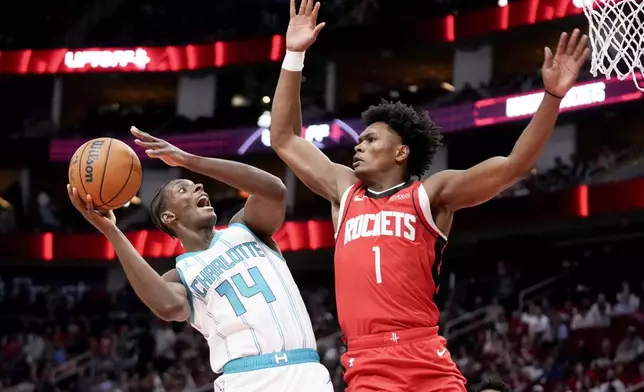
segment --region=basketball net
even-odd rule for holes
[[[615,75],[620,81],[631,77],[639,90],[644,91],[644,85],[640,83],[644,75],[644,2],[640,0],[576,0],[583,3],[582,7],[590,25],[589,34],[591,49],[591,74],[596,77],[601,73],[608,79]]]

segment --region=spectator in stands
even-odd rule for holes
[[[154,330],[154,335],[156,344],[155,349],[155,356],[171,363],[175,359],[174,348],[177,340],[177,336],[171,327],[171,324],[167,323],[154,323],[158,325]]]
[[[40,192],[37,197],[38,211],[39,212],[40,224],[43,229],[47,231],[54,231],[60,227],[60,224],[56,216],[55,208],[51,202],[50,196],[45,192]]]
[[[611,323],[611,319],[612,309],[611,305],[607,302],[605,294],[601,293],[597,296],[597,300],[591,307],[589,313],[589,317],[593,317],[595,321],[594,322],[597,327],[608,327]]]
[[[508,335],[509,329],[509,323],[506,316],[505,312],[501,312],[503,313],[500,313],[494,325],[495,326],[495,330],[500,336],[504,337]]]
[[[639,307],[640,303],[640,299],[636,294],[631,292],[629,282],[623,282],[621,291],[616,295],[617,302],[613,308],[613,314],[618,315],[626,315],[634,313]]]
[[[594,360],[593,363],[596,368],[603,369],[610,367],[613,363],[614,354],[611,342],[608,338],[604,338],[601,345],[599,357]]]
[[[482,353],[487,355],[498,356],[502,354],[505,350],[505,345],[503,340],[499,334],[495,331],[488,329],[485,333],[485,341],[482,348]]]
[[[37,362],[41,360],[43,356],[45,348],[45,342],[41,335],[31,332],[27,334],[26,344],[23,348],[23,352],[29,361]]]
[[[583,390],[581,385],[587,384],[585,385],[592,384],[595,378],[595,374],[591,371],[587,372],[582,362],[577,362],[573,370],[573,374],[568,378],[567,385],[568,390],[576,391],[579,390]]]
[[[644,353],[644,341],[638,334],[637,329],[633,326],[629,326],[626,335],[620,342],[617,347],[615,358],[615,363],[628,363],[633,361]]]
[[[592,389],[591,392],[622,392],[626,390],[624,383],[616,377],[614,369],[609,369],[606,373],[604,382],[597,387]]]
[[[521,320],[527,325],[528,329],[528,333],[531,339],[533,339],[538,336],[546,338],[549,340],[550,336],[550,321],[548,317],[543,313],[541,307],[531,303],[529,312],[522,314]]]
[[[491,304],[488,306],[487,311],[487,316],[490,320],[495,322],[499,320],[500,317],[505,311],[501,305],[499,303],[498,297],[494,297],[492,300]]]
[[[570,326],[571,330],[576,330],[581,329],[592,328],[597,327],[596,319],[591,313],[586,300],[582,304],[580,309],[573,309],[573,314]]]

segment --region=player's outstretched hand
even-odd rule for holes
[[[569,38],[567,33],[562,33],[559,40],[555,54],[547,46],[545,49],[545,59],[542,68],[542,75],[545,89],[552,94],[561,97],[565,96],[568,91],[574,86],[581,68],[585,63],[590,53],[588,46],[588,36],[581,34],[579,29],[575,29]]]
[[[130,130],[135,139],[135,144],[144,148],[146,153],[150,157],[159,159],[168,165],[173,167],[185,165],[187,154],[186,152],[162,139],[154,137],[147,133],[141,131],[133,125]]]
[[[114,214],[111,210],[105,211],[97,211],[94,207],[92,198],[89,194],[85,200],[80,196],[76,188],[71,186],[70,184],[67,184],[67,192],[70,200],[74,206],[85,218],[89,222],[98,230],[105,234],[110,230],[116,228],[116,219]]]
[[[296,13],[296,0],[290,0],[290,20],[286,35],[286,49],[295,52],[304,52],[314,43],[318,35],[325,25],[324,22],[317,25],[317,18],[320,7],[320,3],[316,2],[314,6],[314,0],[302,0],[298,11]]]

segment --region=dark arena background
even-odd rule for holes
[[[284,34],[289,19],[288,0],[129,0],[65,0],[40,3],[12,2],[0,16],[0,380],[1,391],[191,392],[212,390],[215,377],[208,363],[208,347],[202,336],[186,324],[166,324],[155,318],[133,293],[109,243],[71,206],[65,190],[68,161],[78,146],[93,137],[110,136],[134,145],[128,128],[135,125],[192,153],[247,162],[280,177],[289,188],[287,221],[275,237],[302,292],[313,323],[322,362],[329,369],[336,391],[345,390],[338,359],[344,351],[335,310],[333,270],[333,234],[329,204],[301,184],[269,147],[271,102],[285,48]],[[487,204],[457,213],[440,276],[441,334],[448,338],[452,356],[474,391],[482,380],[501,379],[515,391],[644,391],[644,248],[644,95],[628,80],[592,78],[586,66],[574,89],[567,96],[553,136],[530,176]],[[322,0],[320,19],[328,25],[307,55],[302,92],[304,135],[337,162],[349,164],[360,131],[359,113],[382,98],[404,101],[428,112],[444,131],[445,143],[430,170],[463,169],[494,155],[507,155],[541,99],[543,47],[556,45],[560,31],[589,30],[578,1],[568,0]],[[248,196],[221,184],[150,160],[138,149],[145,172],[139,194],[116,213],[119,225],[142,255],[161,273],[172,267],[181,245],[153,227],[147,207],[159,184],[182,175],[204,184],[224,226]]]

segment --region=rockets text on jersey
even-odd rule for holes
[[[438,324],[438,309],[433,301],[434,294],[438,291],[437,282],[443,248],[446,244],[446,238],[437,228],[432,218],[428,194],[421,183],[410,181],[379,193],[367,190],[364,184],[358,183],[347,189],[342,198],[337,226],[335,258],[336,292],[339,320],[345,336],[352,337],[411,328],[430,327]]]
[[[346,220],[344,234],[344,245],[353,240],[365,237],[391,236],[402,237],[414,242],[416,238],[416,231],[415,224],[418,218],[414,215],[397,211],[381,211],[374,214],[363,214]]]
[[[316,344],[310,319],[299,291],[283,258],[253,234],[244,224],[234,223],[226,229],[217,232],[209,248],[203,251],[187,253],[178,257],[176,267],[188,294],[191,308],[190,323],[203,334],[210,348],[210,360],[213,371],[220,372],[224,365],[230,361],[239,358],[298,349],[316,349]]]

